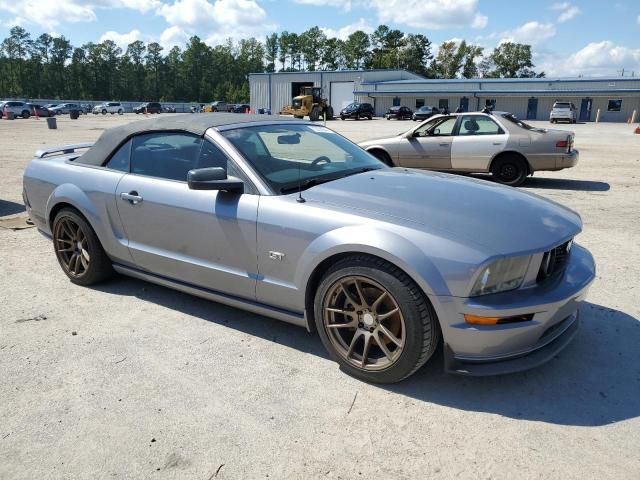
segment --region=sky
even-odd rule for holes
[[[626,74],[640,76],[640,2],[629,0],[622,1],[504,0],[85,0],[0,0],[0,38],[6,37],[12,25],[21,25],[34,36],[44,33],[66,36],[75,47],[90,41],[97,42],[110,38],[123,47],[134,40],[157,41],[167,49],[174,45],[183,46],[190,36],[197,35],[211,45],[221,43],[227,38],[235,39],[253,37],[263,40],[266,33],[286,31],[299,33],[317,24],[329,35],[344,38],[357,29],[370,33],[381,23],[405,32],[425,34],[435,46],[443,41],[464,39],[484,47],[489,51],[506,40],[532,44],[536,69],[554,77],[581,76],[620,76],[623,68]]]

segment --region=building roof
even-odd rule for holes
[[[594,77],[590,78],[578,77],[550,78],[544,77],[542,78],[493,78],[453,79],[430,79],[422,78],[419,80],[399,80],[373,81],[361,82],[362,85],[373,84],[428,84],[477,83],[552,83],[595,82],[640,82],[640,77]]]
[[[103,165],[105,160],[109,157],[111,153],[130,138],[138,134],[154,132],[185,131],[202,137],[208,129],[230,125],[270,121],[279,121],[300,122],[300,120],[294,120],[290,117],[227,113],[207,113],[201,114],[164,115],[150,119],[137,121],[105,130],[92,147],[84,154],[76,160],[76,162],[91,165]]]

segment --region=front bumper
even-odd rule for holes
[[[590,253],[579,245],[574,245],[567,265],[563,273],[536,286],[497,294],[470,298],[448,297],[437,297],[433,303],[439,316],[445,344],[445,370],[451,373],[478,376],[510,373],[535,367],[549,360],[570,343],[579,328],[579,305],[584,300],[595,275],[595,263]],[[504,317],[533,314],[532,321],[486,326],[466,324],[463,314]]]

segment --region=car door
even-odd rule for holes
[[[406,137],[398,137],[398,164],[404,167],[442,170],[451,169],[451,150],[453,134],[457,119],[454,115],[450,117],[441,117],[425,123],[413,130],[413,136]]]
[[[214,142],[183,132],[160,132],[140,135],[131,140],[130,171],[120,182],[116,190],[118,208],[131,254],[138,268],[164,277],[247,299],[255,299],[256,269],[256,224],[259,196],[251,193],[251,185],[247,183],[248,193],[241,194],[207,190],[190,190],[186,182],[187,173],[190,169],[219,166],[226,168],[230,175],[241,176],[239,170]]]
[[[504,129],[489,115],[471,114],[462,116],[457,135],[454,139],[451,154],[451,161],[452,169],[462,171],[474,171],[479,172],[488,171],[491,162],[495,155],[505,149],[508,140],[508,136]]]

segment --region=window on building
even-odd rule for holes
[[[611,99],[609,100],[608,101],[608,111],[611,112],[620,112],[622,109],[622,99]]]
[[[415,106],[416,109],[418,109],[424,106],[425,104],[425,100],[423,99],[416,99]]]
[[[497,102],[496,99],[486,99],[485,103],[485,107],[489,107],[492,110],[494,110]]]
[[[447,99],[439,99],[439,109],[442,111],[448,111],[449,109],[449,100]]]

